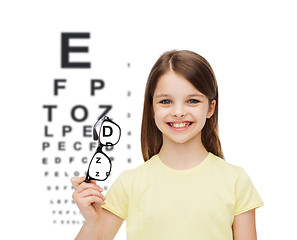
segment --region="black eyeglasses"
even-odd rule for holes
[[[95,141],[98,140],[98,146],[89,164],[88,170],[86,176],[85,182],[90,182],[91,180],[104,181],[107,179],[110,174],[112,166],[110,158],[101,150],[105,146],[112,146],[116,145],[119,141],[121,135],[121,131],[120,127],[106,116],[104,116],[97,121],[93,127],[93,138]]]

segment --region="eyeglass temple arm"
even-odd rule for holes
[[[99,138],[99,131],[97,134],[96,128],[98,125],[102,125],[102,124],[104,121],[110,119],[106,116],[104,116],[98,120],[93,127],[93,138],[94,140],[98,140]]]

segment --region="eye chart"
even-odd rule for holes
[[[143,162],[141,158],[135,159],[136,147],[139,155],[140,145],[134,147],[132,142],[139,142],[138,135],[133,129],[136,125],[133,110],[133,92],[131,88],[132,80],[133,63],[116,52],[96,47],[100,40],[90,32],[57,32],[57,48],[52,50],[59,53],[59,58],[53,60],[52,65],[58,66],[54,75],[47,74],[45,82],[46,86],[44,90],[45,99],[40,105],[43,121],[40,164],[42,165],[44,188],[48,201],[44,203],[53,218],[48,221],[54,225],[82,225],[84,220],[72,198],[73,189],[70,181],[71,177],[85,176],[91,159],[97,147],[97,141],[93,141],[93,125],[97,120],[106,115],[116,122],[122,128],[121,140],[116,147],[110,146],[104,146],[102,150],[108,155],[112,165],[112,170],[107,180],[97,182],[106,192],[111,184],[122,171],[129,169]],[[140,130],[140,123],[137,128]]]

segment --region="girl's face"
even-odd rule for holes
[[[155,116],[154,116],[156,125],[163,135],[163,144],[167,141],[172,141],[178,143],[185,143],[189,141],[201,141],[201,131],[205,125],[206,119],[211,117],[214,113],[216,101],[214,99],[210,105],[207,98],[207,97],[199,91],[187,80],[183,76],[179,75],[172,71],[170,71],[161,76],[158,81],[153,97],[153,108]]]

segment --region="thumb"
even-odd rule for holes
[[[73,177],[71,178],[71,182],[75,190],[83,181],[84,181],[86,177],[84,176],[80,177]]]

